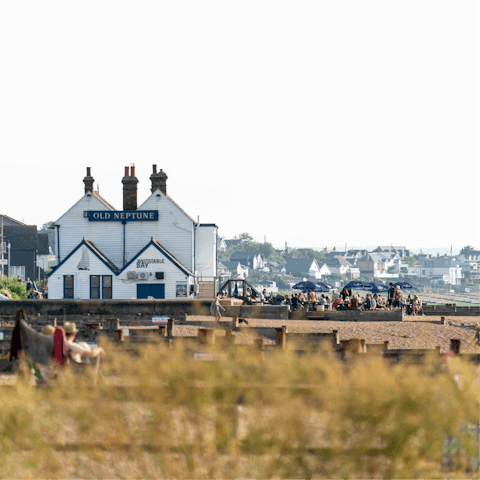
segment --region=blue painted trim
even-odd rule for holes
[[[64,260],[60,262],[60,264],[54,267],[48,276],[49,277],[57,271],[82,245],[84,245],[103,263],[114,273],[118,275],[117,271],[116,271],[95,252],[85,240],[82,240],[75,248]]]
[[[190,272],[184,267],[163,247],[155,242],[151,240],[148,244],[133,257],[122,269],[117,275],[121,274],[124,271],[144,252],[152,245],[158,250],[166,256],[168,260],[169,260],[180,270],[188,276],[193,276],[192,272]]]

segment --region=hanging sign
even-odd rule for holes
[[[84,211],[84,218],[88,218],[87,219],[92,222],[109,221],[119,221],[123,222],[136,221],[158,221],[158,210],[145,210],[141,211],[137,210],[131,211]]]

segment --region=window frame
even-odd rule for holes
[[[101,299],[101,275],[90,275],[90,296],[89,294],[90,299]],[[93,285],[92,287],[92,279],[95,278],[93,277],[98,278],[98,285],[94,287]],[[97,290],[98,296],[94,297],[92,294],[93,289]]]
[[[63,294],[64,294],[63,298],[66,299],[74,299],[74,275],[64,275],[63,278]],[[67,291],[66,282],[67,277],[71,277],[72,281],[72,286],[67,288],[69,289],[70,290],[71,288],[72,292],[71,296],[66,296],[66,289]]]
[[[113,297],[113,280],[112,275],[102,275],[101,293],[102,299],[112,299]],[[104,282],[106,277],[110,279],[110,285],[109,287],[105,287]],[[106,290],[110,290],[110,295],[109,297],[105,297],[105,292]]]

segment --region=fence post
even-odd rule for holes
[[[173,336],[174,319],[168,319],[167,328],[167,334],[168,338],[172,338]]]
[[[288,331],[287,326],[282,326],[281,328],[277,328],[275,332],[276,344],[276,345],[281,346],[282,349],[285,349],[286,345],[286,335]]]
[[[235,329],[239,327],[239,316],[237,315],[233,315],[232,318],[232,328]]]

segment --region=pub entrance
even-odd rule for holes
[[[157,299],[165,299],[165,284],[137,284],[137,299],[145,299],[149,297],[149,296],[153,297]]]

